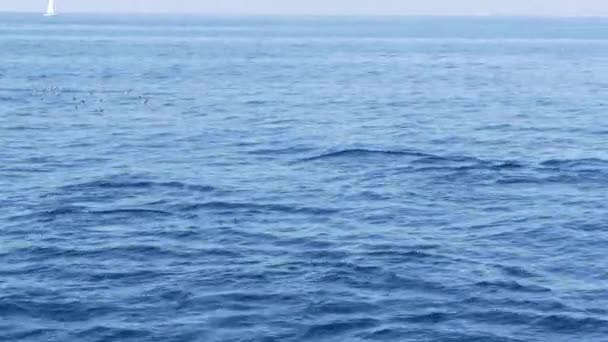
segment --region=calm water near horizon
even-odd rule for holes
[[[0,339],[8,341],[192,341],[211,342],[366,341],[608,342],[608,19],[365,17],[249,17],[64,15],[50,18],[32,14],[0,14]]]

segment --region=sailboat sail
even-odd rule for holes
[[[45,16],[54,16],[55,14],[55,9],[54,0],[49,0],[47,8],[47,13],[46,11]]]

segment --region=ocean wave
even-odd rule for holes
[[[22,327],[19,329],[5,329],[3,336],[7,341],[28,341],[33,340],[48,341],[52,341],[54,337],[58,336],[64,331],[60,329],[40,328],[29,328]],[[10,331],[15,330],[17,331]]]
[[[191,252],[146,244],[129,244],[111,247],[69,248],[59,245],[48,244],[18,248],[11,251],[23,255],[28,255],[28,261],[46,261],[54,259],[76,259],[85,258],[90,260],[97,259],[127,258],[130,259],[168,257],[173,257],[177,258],[184,257],[194,254]],[[38,271],[48,271],[48,269],[43,270]]]
[[[495,181],[496,184],[508,185],[527,184],[535,184],[540,185],[549,184],[563,184],[582,185],[591,183],[595,184],[606,185],[608,181],[608,173],[604,174],[600,172],[590,172],[588,173],[581,172],[572,174],[564,173],[549,176],[513,175],[503,176]]]
[[[428,153],[416,151],[356,149],[345,149],[299,160],[303,162],[330,160],[336,159],[357,162],[362,158],[383,157],[406,157],[408,161],[407,167],[398,166],[393,170],[398,170],[406,172],[415,172],[419,173],[432,172],[476,171],[478,170],[501,171],[515,171],[526,168],[527,164],[514,160],[487,160],[469,156],[453,155],[444,156]]]
[[[397,157],[428,157],[432,155],[424,153],[413,151],[399,151],[383,150],[361,149],[345,149],[326,153],[306,158],[299,160],[302,162],[324,160],[340,158],[367,157],[380,157],[384,156],[386,157],[390,156]]]
[[[50,218],[64,216],[89,215],[91,216],[126,215],[132,215],[136,216],[149,215],[156,215],[169,216],[174,215],[170,212],[158,209],[138,208],[123,208],[101,209],[93,209],[89,207],[83,206],[69,205],[71,206],[65,206],[33,212],[25,215],[21,215],[10,218],[11,220],[31,218]]]
[[[377,303],[369,301],[359,301],[343,299],[336,299],[332,300],[328,300],[312,303],[305,309],[305,314],[318,317],[318,316],[333,315],[347,315],[362,314],[369,315],[377,311],[382,309],[382,306]]]
[[[117,283],[122,282],[122,284],[129,283],[135,284],[147,281],[161,278],[164,274],[153,269],[151,270],[143,270],[121,271],[113,270],[115,271],[98,271],[90,273],[84,273],[79,275],[79,277],[88,281],[97,283],[106,281]]]
[[[578,171],[583,170],[595,170],[600,169],[608,171],[608,160],[601,159],[597,158],[583,158],[581,159],[552,159],[541,162],[540,165],[543,167],[562,170],[574,170]]]
[[[211,202],[187,204],[181,204],[176,206],[176,210],[180,212],[184,212],[202,210],[206,209],[210,210],[233,211],[244,211],[260,213],[269,212],[279,212],[293,214],[326,215],[334,214],[339,212],[339,209],[314,207],[305,207],[280,204],[268,204],[245,202],[209,201]]]
[[[445,293],[448,289],[449,285],[429,280],[426,280],[421,277],[412,277],[376,266],[363,266],[345,262],[338,263],[326,262],[321,265],[328,269],[324,273],[319,274],[314,277],[316,283],[342,285],[357,289],[370,289],[392,291],[420,291],[424,293],[431,294]]]
[[[334,321],[314,324],[308,327],[301,337],[302,339],[309,340],[314,340],[323,339],[328,337],[337,338],[347,333],[351,334],[358,331],[372,329],[379,326],[381,323],[380,321],[372,318],[357,318],[341,321]]]
[[[497,268],[507,275],[510,276],[521,278],[535,278],[539,277],[539,274],[523,268],[523,267],[514,266],[498,265]]]
[[[137,216],[144,215],[155,215],[170,216],[174,214],[166,211],[154,209],[132,208],[122,209],[98,210],[90,210],[86,212],[90,214],[105,215],[139,215]]]
[[[435,312],[424,313],[420,314],[415,314],[409,315],[403,318],[403,321],[411,323],[428,324],[435,324],[451,320],[457,316],[455,314],[446,312],[435,311]]]
[[[526,163],[516,160],[502,160],[482,159],[474,157],[454,155],[444,156],[415,151],[356,149],[347,149],[327,153],[303,159],[299,162],[331,160],[335,159],[360,162],[361,158],[382,157],[408,157],[407,166],[392,167],[393,172],[416,173],[450,173],[451,181],[457,181],[459,176],[453,172],[460,172],[462,176],[478,171],[487,171],[496,172],[495,184],[545,184],[554,183],[571,184],[593,182],[605,182],[608,178],[608,160],[593,158],[565,160],[553,159],[539,162],[536,168],[533,163]],[[462,180],[475,181],[468,177]],[[541,173],[549,172],[554,174],[545,175]],[[492,180],[486,177],[478,179]]]
[[[516,292],[527,293],[543,293],[552,292],[551,289],[543,286],[532,284],[523,284],[519,282],[515,281],[498,280],[496,281],[481,281],[475,284],[475,286],[492,290],[499,290]]]
[[[413,171],[420,173],[429,172],[456,172],[481,171],[485,170],[490,171],[516,171],[525,168],[525,164],[514,161],[501,161],[485,160],[467,157],[456,157],[452,158],[446,157],[434,157],[411,161],[414,166]],[[426,166],[418,166],[421,164]]]
[[[135,329],[131,328],[106,326],[98,325],[98,326],[83,329],[75,334],[77,338],[84,340],[111,341],[138,340],[144,339],[152,335],[152,331],[148,328]]]
[[[0,297],[0,311],[5,315],[25,317],[32,319],[44,319],[56,322],[86,322],[96,317],[100,318],[106,315],[110,315],[121,308],[111,305],[104,305],[92,302],[88,303],[83,303],[80,301],[72,301],[65,299],[53,299],[49,297],[37,300],[32,298],[19,296]]]
[[[259,149],[253,150],[248,152],[248,154],[257,155],[267,155],[271,156],[282,155],[289,155],[293,154],[309,152],[313,150],[313,148],[304,146],[293,146],[285,148],[271,148]]]
[[[140,181],[142,180],[113,180],[100,180],[82,183],[63,186],[60,190],[67,191],[80,191],[100,189],[110,189],[114,190],[127,189],[156,189],[160,188],[200,192],[210,192],[216,190],[214,186],[190,184],[176,181],[170,182]]]
[[[532,325],[539,328],[542,328],[547,331],[576,334],[581,331],[585,331],[587,333],[597,333],[606,336],[608,333],[608,320],[604,318],[599,318],[587,316],[563,314],[555,314],[553,315],[543,316],[531,322]]]
[[[494,307],[511,308],[514,310],[519,310],[528,312],[547,313],[545,314],[556,313],[562,313],[566,312],[575,313],[582,313],[581,311],[571,306],[557,298],[528,297],[527,299],[520,298],[500,297],[483,297],[475,296],[464,299],[456,305],[463,305],[470,308],[481,308]]]

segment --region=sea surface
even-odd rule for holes
[[[402,341],[423,342],[608,342],[608,19],[365,17],[270,17],[124,16],[0,14],[0,341],[322,342]]]

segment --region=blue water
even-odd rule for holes
[[[284,17],[42,16],[1,14],[0,19],[0,335],[1,341],[202,341],[206,342],[377,341],[608,342],[608,78],[608,19]]]

